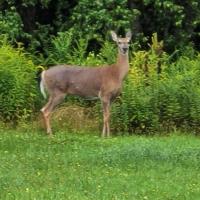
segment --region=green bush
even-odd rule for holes
[[[35,77],[36,73],[36,69],[31,60],[26,57],[21,48],[15,49],[13,48],[5,42],[3,42],[0,47],[0,119],[4,121],[11,121],[15,122],[20,119],[29,117],[31,113],[35,110],[36,106],[37,92],[37,86]]]
[[[20,17],[19,13],[16,12],[16,8],[14,7],[12,7],[8,10],[3,11],[5,12],[0,11],[0,34],[6,34],[11,41],[13,42],[17,40],[24,35],[22,28],[23,28],[22,21]]]
[[[200,122],[200,77],[200,55],[198,55],[190,47],[186,48],[186,52],[181,55],[175,60],[172,55],[170,56],[163,51],[163,41],[159,42],[156,33],[152,38],[152,44],[150,44],[150,50],[146,51],[138,51],[134,52],[130,49],[130,71],[123,85],[122,95],[118,97],[112,105],[112,115],[111,120],[113,131],[122,131],[142,133],[160,131],[178,128],[186,128],[190,127],[198,129]],[[76,40],[76,45],[72,49],[72,33],[61,33],[56,37],[52,39],[52,47],[49,51],[49,60],[77,65],[90,66],[92,67],[105,64],[110,64],[115,62],[117,53],[117,49],[114,43],[106,42],[102,45],[99,53],[91,52],[87,55],[87,48],[88,40],[80,39]],[[93,113],[97,118],[102,119],[101,105],[99,101],[90,101],[79,98],[70,98],[66,99],[71,104],[77,103],[84,107],[94,106]],[[188,53],[189,48],[190,52]]]
[[[74,8],[70,19],[75,29],[81,31],[83,35],[94,34],[98,32],[102,33],[106,33],[108,30],[113,29],[119,30],[120,29],[126,29],[130,27],[130,23],[133,22],[138,13],[133,9],[129,9],[128,6],[128,1],[126,0],[122,0],[118,1],[110,0],[105,2],[103,1],[96,1],[84,0],[80,0]],[[84,14],[82,14],[83,9],[84,10]]]
[[[200,122],[200,77],[200,55],[191,58],[183,56],[181,57],[173,63],[169,63],[170,57],[163,52],[160,56],[155,50],[153,44],[151,50],[146,52],[144,51],[139,51],[135,53],[130,62],[131,67],[129,75],[124,85],[122,96],[113,106],[113,116],[112,120],[113,126],[119,130],[125,130],[131,132],[151,132],[167,130],[177,128],[189,128],[198,129]]]
[[[113,132],[116,131],[144,133],[149,133],[178,128],[189,128],[197,129],[200,125],[200,68],[200,55],[195,52],[189,45],[186,49],[186,53],[182,51],[182,55],[174,59],[172,54],[171,57],[163,51],[163,42],[159,42],[156,33],[152,38],[152,42],[148,51],[134,51],[130,50],[130,71],[123,85],[122,94],[115,101],[112,105],[112,115],[111,120]],[[0,49],[0,90],[1,94],[0,99],[0,117],[5,121],[19,120],[22,116],[29,117],[31,112],[35,110],[39,92],[36,88],[35,73],[35,67],[30,59],[24,54],[20,48],[14,49],[4,42]],[[62,63],[85,66],[95,66],[114,63],[116,59],[117,51],[116,44],[109,42],[102,43],[99,53],[91,51],[87,54],[88,39],[78,38],[73,38],[73,32],[62,32],[56,37],[52,38],[52,46],[48,49],[46,49],[48,57],[44,58],[40,57],[39,63],[53,64]],[[85,108],[93,106],[91,116],[95,116],[95,119],[102,119],[101,105],[99,101],[90,101],[74,97],[67,97],[68,105],[76,103]]]

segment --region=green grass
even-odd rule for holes
[[[137,136],[123,137],[116,137],[109,139],[102,139],[96,136],[72,134],[61,132],[57,133],[53,139],[39,133],[22,133],[15,131],[0,131],[0,199],[31,199],[66,200],[70,199],[75,200],[84,200],[88,199],[95,200],[101,199],[102,200],[151,200],[185,200],[200,199],[200,138],[193,136],[188,136],[184,135],[180,136],[158,137],[141,137]]]

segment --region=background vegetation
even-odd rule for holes
[[[92,2],[88,0],[70,1],[59,0],[55,2],[51,0],[25,1],[1,0],[0,5],[0,32],[1,36],[0,53],[0,118],[2,122],[11,122],[16,125],[18,121],[26,119],[31,120],[33,116],[37,116],[40,107],[44,103],[39,93],[37,81],[39,71],[52,65],[62,63],[93,66],[115,62],[117,52],[116,47],[110,40],[109,31],[112,29],[122,35],[129,29],[134,33],[130,49],[130,72],[124,84],[123,93],[115,102],[112,109],[112,126],[115,131],[122,132],[152,133],[158,131],[167,131],[178,128],[191,129],[198,132],[200,120],[200,75],[199,33],[200,27],[200,3],[196,0],[179,1],[175,0],[152,0],[136,1],[122,0],[96,1]],[[90,127],[92,120],[96,126],[101,119],[101,106],[99,102],[82,100],[78,98],[68,97],[68,106],[72,109],[60,109],[56,116],[58,123],[64,123],[66,116],[71,117],[66,126],[75,128],[77,120]],[[80,110],[81,114],[77,116],[71,114],[75,110]]]
[[[133,41],[139,46],[147,47],[146,43],[154,32],[158,33],[160,40],[164,40],[166,51],[172,51],[177,48],[181,48],[189,43],[193,43],[196,48],[199,49],[200,12],[200,4],[198,0],[187,0],[183,1],[177,0],[145,0],[141,1],[135,0],[107,0],[109,1],[100,0],[91,2],[90,0],[69,1],[61,0],[56,1],[50,0],[21,0],[17,1],[9,0],[1,0],[0,5],[0,33],[9,35],[10,40],[15,41],[21,41],[29,51],[35,54],[38,51],[44,53],[46,49],[51,42],[51,37],[69,29],[73,29],[76,37],[80,35],[84,38],[88,37],[90,41],[88,48],[98,50],[102,40],[105,40],[110,29],[114,29],[120,33],[123,33],[125,29],[131,29],[133,33]]]
[[[0,50],[0,114],[0,120],[7,122],[11,122],[15,123],[18,119],[26,119],[30,117],[32,111],[36,109],[36,105],[38,94],[37,96],[38,89],[37,91],[36,76],[36,69],[31,59],[30,59],[23,53],[21,48],[19,47],[16,49],[12,48],[7,42],[5,37],[2,37],[1,45]]]

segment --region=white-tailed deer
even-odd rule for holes
[[[50,123],[50,117],[51,113],[56,106],[63,101],[66,95],[69,94],[76,95],[84,97],[99,97],[102,103],[103,111],[103,125],[102,136],[110,136],[110,128],[109,124],[110,114],[110,108],[111,102],[120,92],[122,85],[122,83],[129,70],[129,63],[128,54],[129,44],[131,37],[131,32],[127,33],[125,38],[118,38],[115,32],[111,31],[111,35],[113,40],[117,43],[118,47],[118,55],[116,64],[94,67],[83,67],[64,65],[57,65],[49,69],[42,72],[40,86],[42,94],[46,97],[45,89],[49,95],[48,103],[40,110],[43,114],[44,119],[47,131],[48,134],[52,134]]]

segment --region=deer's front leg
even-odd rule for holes
[[[102,137],[110,136],[110,127],[109,123],[110,117],[110,99],[108,98],[104,98],[103,100],[102,98],[103,112],[103,124]]]

